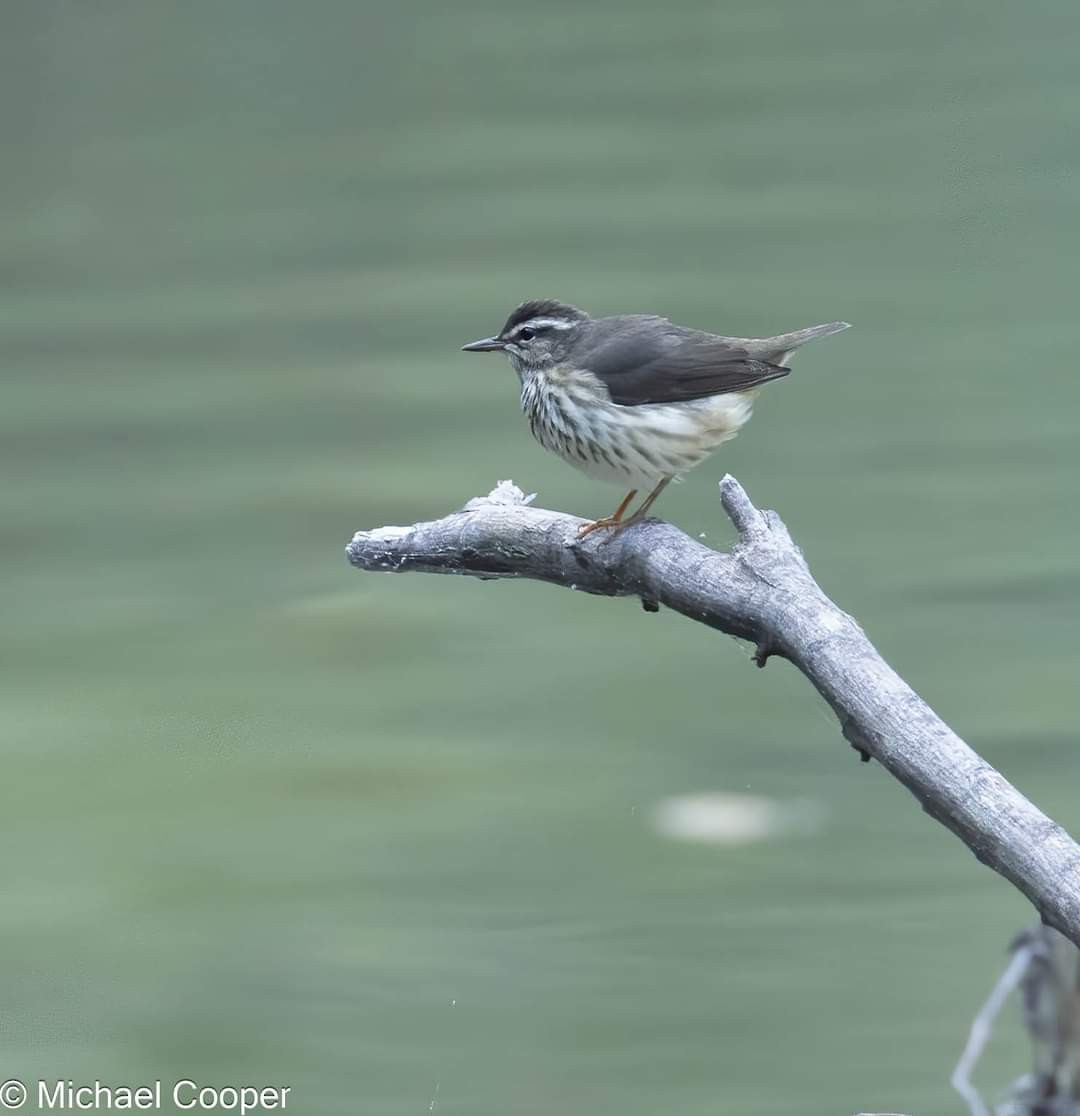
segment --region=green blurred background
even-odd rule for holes
[[[946,1082],[972,1017],[1030,910],[875,765],[860,765],[818,697],[786,663],[755,671],[747,648],[672,615],[534,585],[354,574],[342,550],[355,528],[440,516],[509,475],[550,506],[596,516],[618,496],[542,452],[530,439],[504,362],[459,354],[460,343],[494,330],[518,299],[555,295],[599,313],[649,310],[716,331],[758,335],[844,317],[857,328],[805,351],[792,377],[764,393],[749,429],[661,502],[660,514],[721,547],[732,541],[714,487],[725,470],[785,517],[826,590],[859,618],[886,656],[960,733],[1062,823],[1078,828],[1080,382],[1075,367],[1080,193],[1076,3],[648,2],[593,3],[19,0],[5,5],[0,54],[3,207],[0,222],[0,552],[3,940],[1,1076],[290,1084],[290,1110],[307,1114],[844,1114],[856,1111],[961,1112]],[[649,822],[658,799],[713,790],[810,801],[824,820],[815,831],[729,847],[664,840]],[[991,1092],[1027,1068],[1025,1041],[1010,1019],[980,1076]]]

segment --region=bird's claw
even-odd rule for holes
[[[577,532],[577,540],[580,541],[595,531],[603,529],[611,529],[611,538],[624,526],[621,521],[612,516],[608,516],[586,524]]]
[[[607,530],[608,534],[602,541],[602,545],[609,543],[619,534],[631,526],[641,521],[644,517],[636,514],[630,518],[624,519],[609,516],[587,524],[579,530],[577,537],[579,542],[594,531],[602,529]]]

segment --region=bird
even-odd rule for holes
[[[732,439],[749,419],[760,386],[789,375],[788,358],[805,343],[849,329],[848,322],[837,321],[764,338],[727,337],[685,327],[657,315],[631,314],[595,318],[574,305],[554,299],[532,299],[515,307],[498,333],[464,345],[462,352],[503,352],[520,380],[520,401],[534,437],[542,446],[590,476],[622,485],[630,490],[612,514],[587,523],[579,530],[578,539],[605,528],[612,536],[641,521],[670,482],[703,462],[719,446]],[[631,516],[625,513],[639,491],[649,492]]]

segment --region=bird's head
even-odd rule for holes
[[[505,352],[517,372],[542,371],[566,365],[568,356],[572,353],[590,319],[588,314],[574,306],[554,300],[533,300],[522,303],[510,315],[498,334],[464,345],[463,352]]]

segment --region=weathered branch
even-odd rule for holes
[[[1080,952],[1057,931],[1045,925],[1037,925],[1019,934],[1010,947],[1009,962],[973,1023],[969,1039],[950,1081],[964,1098],[972,1116],[990,1116],[990,1111],[972,1080],[972,1074],[991,1037],[993,1024],[1011,991],[1019,985],[1022,995],[1023,1016],[1034,1050],[1034,1071],[1017,1078],[995,1110],[998,1116],[1080,1116]]]
[[[758,665],[776,655],[797,665],[837,714],[844,736],[864,758],[874,757],[915,795],[926,811],[960,837],[980,860],[1005,877],[1029,898],[1044,920],[1080,946],[1080,848],[1064,830],[1036,808],[998,772],[967,746],[883,660],[858,624],[824,595],[777,514],[758,510],[735,479],[727,475],[720,484],[722,504],[741,537],[729,553],[712,551],[665,522],[649,519],[613,537],[600,531],[578,542],[579,518],[530,506],[531,499],[504,481],[487,497],[471,500],[463,510],[432,522],[356,533],[347,550],[349,560],[362,570],[450,573],[485,578],[531,578],[602,595],[639,597],[648,609],[662,603],[687,617],[756,644]]]
[[[973,1021],[968,1041],[951,1078],[951,1083],[967,1103],[972,1116],[990,1116],[990,1111],[972,1080],[972,1074],[991,1037],[993,1025],[1010,993],[1022,980],[1032,958],[1032,948],[1026,943],[1014,952],[986,1002]]]

